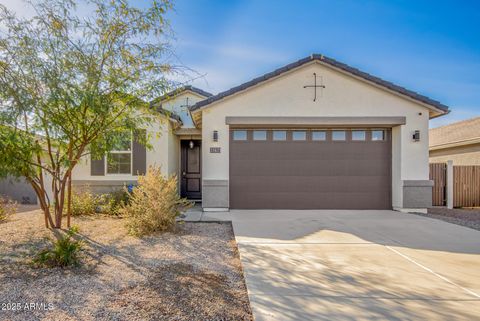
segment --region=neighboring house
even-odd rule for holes
[[[430,138],[429,149],[430,159],[430,163],[443,163],[452,160],[454,165],[480,165],[480,117],[474,118],[431,129],[429,130]]]
[[[23,178],[8,177],[0,180],[0,196],[4,195],[9,197],[11,199],[22,204],[37,204],[37,197],[31,185]]]
[[[448,107],[438,102],[321,55],[312,55],[214,96],[190,86],[179,89],[155,101],[157,107],[170,112],[165,115],[165,121],[148,128],[154,150],[148,150],[135,143],[126,142],[125,146],[112,153],[117,161],[85,159],[74,171],[74,184],[105,190],[135,182],[149,165],[159,165],[166,175],[178,174],[181,194],[188,198],[201,200],[204,210],[249,209],[393,209],[405,211],[424,211],[432,202],[432,183],[429,179],[428,120],[448,113]]]

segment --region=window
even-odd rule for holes
[[[295,141],[302,141],[306,140],[306,132],[304,131],[293,131],[292,134],[292,139]]]
[[[344,131],[332,131],[332,140],[335,141],[345,141],[346,139],[346,132]]]
[[[366,139],[366,132],[362,130],[356,130],[352,131],[352,140],[355,141],[365,141]]]
[[[286,131],[273,131],[273,140],[276,141],[285,141],[286,139]]]
[[[266,140],[267,134],[268,133],[264,130],[254,130],[253,133],[253,140],[259,141],[259,140],[263,141]]]
[[[385,132],[382,130],[373,130],[372,133],[372,141],[381,141],[385,140]]]
[[[326,132],[324,131],[313,131],[312,134],[312,140],[315,141],[325,141],[326,139]]]
[[[233,133],[233,140],[239,141],[243,141],[247,140],[247,131],[245,130],[234,130]]]
[[[129,132],[124,134],[122,134],[115,138],[113,149],[108,154],[106,158],[107,164],[107,174],[131,174],[132,156],[132,136]]]

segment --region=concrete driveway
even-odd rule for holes
[[[370,211],[320,210],[316,211],[272,210],[234,210],[230,212],[243,266],[252,309],[256,320],[398,320],[480,320],[480,232],[467,228],[420,216],[389,211]]]

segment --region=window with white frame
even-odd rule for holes
[[[372,141],[384,141],[385,139],[385,134],[384,130],[372,130]]]
[[[234,130],[233,133],[233,140],[238,141],[243,141],[247,140],[247,131],[245,130]]]
[[[253,140],[258,141],[262,141],[267,139],[267,131],[265,130],[254,130],[253,133]]]
[[[286,131],[284,130],[277,130],[273,131],[272,137],[274,141],[285,141],[286,139]]]
[[[355,141],[365,141],[366,139],[366,132],[363,130],[353,130],[352,133],[352,140]]]
[[[292,134],[292,140],[295,141],[302,141],[306,140],[306,131],[293,131]]]
[[[336,130],[332,131],[332,140],[335,141],[345,141],[346,139],[346,132],[343,130]]]
[[[312,131],[312,140],[315,141],[325,141],[326,139],[326,132],[324,131]]]
[[[108,154],[106,158],[107,165],[106,168],[107,174],[131,174],[132,170],[132,137],[131,133],[125,133],[120,135],[115,139],[114,146]]]

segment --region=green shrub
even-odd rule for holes
[[[120,208],[119,213],[126,218],[126,225],[130,234],[136,236],[141,236],[150,234],[154,232],[166,230],[174,226],[177,216],[181,213],[180,211],[191,206],[191,202],[181,198],[178,193],[177,180],[176,175],[166,179],[161,173],[160,169],[156,167],[150,167],[145,176],[140,176],[138,180],[138,184],[129,195],[129,202]]]
[[[121,189],[108,194],[104,194],[100,196],[100,213],[104,214],[116,216],[120,215],[120,209],[124,206],[128,204],[129,198],[129,192],[125,189]]]
[[[55,267],[63,267],[76,266],[80,265],[80,256],[83,246],[83,241],[75,240],[74,237],[78,232],[78,227],[72,227],[63,235],[56,240],[52,242],[52,246],[43,250],[34,257],[33,262],[36,266]]]
[[[72,193],[71,216],[85,215],[91,215],[96,213],[100,201],[99,196],[95,195],[88,190],[82,191],[75,191]]]
[[[96,213],[118,216],[120,208],[128,203],[129,194],[126,188],[109,193],[101,194],[94,194],[88,188],[81,191],[73,191],[72,196],[71,212],[72,216],[87,215],[92,215]]]
[[[11,200],[10,198],[6,197],[0,196],[0,222],[4,222],[5,221],[12,215],[17,211],[17,203]]]

